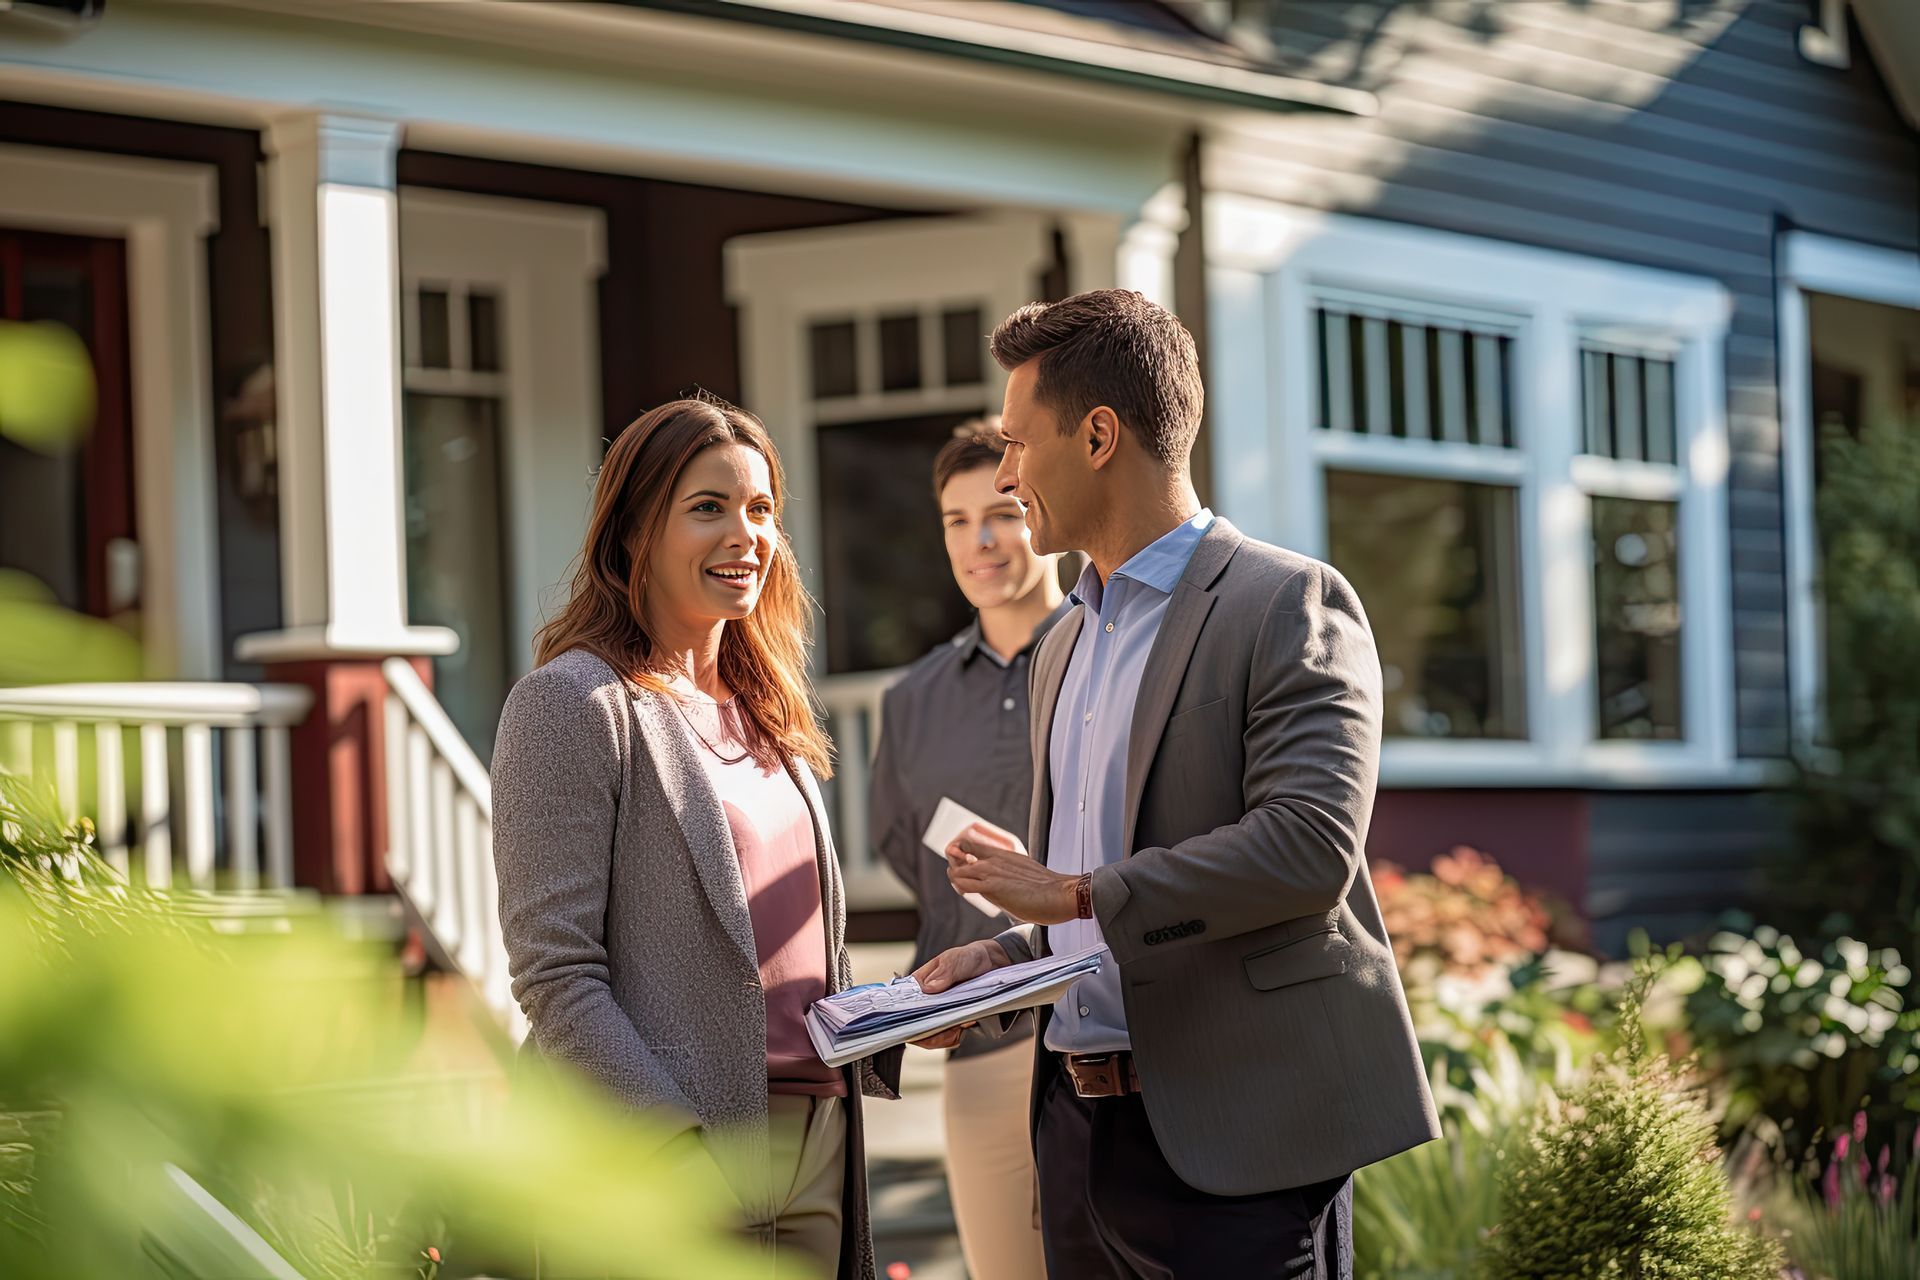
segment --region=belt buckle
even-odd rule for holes
[[[1084,1098],[1118,1097],[1125,1092],[1118,1070],[1118,1054],[1110,1053],[1083,1055],[1068,1055],[1067,1062],[1068,1075],[1073,1082],[1077,1096]]]

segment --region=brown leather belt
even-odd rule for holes
[[[1072,1081],[1077,1095],[1083,1098],[1101,1098],[1118,1097],[1140,1093],[1139,1081],[1131,1053],[1126,1051],[1098,1054],[1058,1054],[1062,1066]]]

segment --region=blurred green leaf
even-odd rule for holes
[[[91,359],[83,341],[67,327],[50,321],[27,323],[0,321],[0,433],[22,446],[49,455],[76,448],[92,426],[96,404],[95,382]]]

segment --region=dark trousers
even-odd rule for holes
[[[1205,1280],[1230,1276],[1238,1280],[1352,1280],[1351,1177],[1248,1196],[1216,1196],[1188,1186],[1168,1165],[1153,1134],[1140,1096],[1082,1100],[1061,1072],[1049,1083],[1039,1114],[1035,1141],[1045,1257],[1050,1280]]]

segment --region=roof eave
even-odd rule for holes
[[[906,11],[875,10],[872,19],[825,12],[818,0],[618,0],[625,6],[676,15],[711,18],[770,29],[894,48],[1109,85],[1129,91],[1168,95],[1206,104],[1272,112],[1310,111],[1370,117],[1378,111],[1377,98],[1365,91],[1159,52],[1029,31],[1011,31],[988,23]]]

